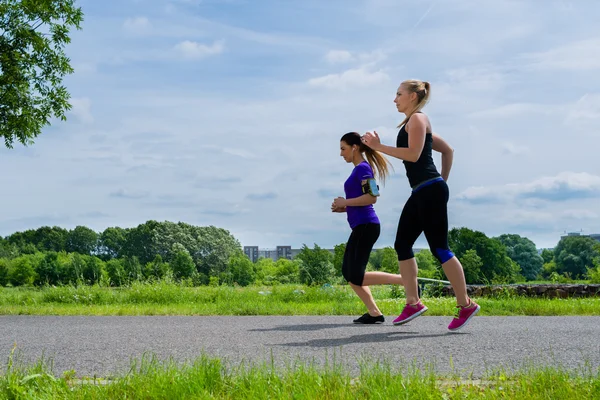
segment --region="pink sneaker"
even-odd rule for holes
[[[429,309],[419,301],[417,304],[413,305],[406,304],[401,314],[397,318],[393,320],[393,325],[401,325],[406,323],[412,320],[421,315]]]
[[[470,305],[466,307],[457,306],[455,312],[455,316],[447,328],[451,331],[457,331],[463,327],[466,326],[470,319],[478,313],[481,307],[470,299]]]

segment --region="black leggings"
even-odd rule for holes
[[[443,264],[454,256],[448,246],[448,226],[447,205],[449,197],[449,191],[446,182],[442,180],[424,186],[413,192],[407,201],[401,214],[394,246],[398,256],[399,261],[407,260],[414,257],[412,247],[422,232],[424,232],[432,254]]]
[[[372,223],[357,225],[352,231],[345,250],[342,267],[342,274],[347,281],[356,285],[362,286],[366,269],[372,249],[380,234],[380,224]]]

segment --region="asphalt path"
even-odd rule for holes
[[[388,363],[392,368],[407,368],[432,369],[439,373],[478,377],[499,368],[510,370],[545,365],[576,369],[586,366],[597,369],[600,364],[600,317],[477,317],[461,332],[451,333],[446,330],[451,317],[423,316],[403,326],[392,326],[390,317],[381,325],[352,325],[353,316],[46,316],[0,316],[0,356],[6,360],[15,344],[19,362],[30,365],[42,357],[53,362],[53,371],[57,376],[68,370],[74,370],[79,377],[109,377],[126,373],[134,360],[139,361],[143,355],[157,357],[161,360],[189,361],[203,354],[224,359],[226,365],[236,366],[241,362],[274,364],[285,367],[297,362],[314,364],[321,367],[326,363],[342,364],[356,374],[362,362]],[[6,371],[6,362],[0,365],[1,372]]]

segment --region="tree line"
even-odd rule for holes
[[[262,258],[253,264],[244,254],[240,242],[227,230],[213,226],[196,226],[181,222],[159,222],[151,220],[132,228],[110,227],[99,233],[85,226],[78,226],[72,229],[46,226],[15,233],[0,239],[0,286],[94,284],[118,287],[137,281],[151,281],[165,279],[197,285],[237,285],[289,283],[315,284],[344,283],[341,272],[345,244],[335,245],[333,253],[314,244],[311,249],[305,244],[293,260]],[[510,283],[535,280],[599,279],[600,273],[600,243],[589,237],[577,236],[562,238],[554,250],[544,250],[540,255],[531,239],[513,234],[507,234],[491,238],[480,232],[463,227],[451,229],[449,236],[450,246],[463,264],[467,281],[471,284],[492,283]],[[368,269],[397,273],[398,269],[396,253],[392,246],[372,251]],[[444,279],[443,269],[428,249],[416,253],[420,276],[432,278]]]

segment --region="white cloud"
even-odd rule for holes
[[[325,58],[328,62],[333,64],[338,63],[343,63],[348,62],[353,60],[354,58],[350,52],[345,50],[330,50],[325,56]]]
[[[517,199],[518,198],[529,198],[547,200],[562,200],[575,199],[583,197],[594,197],[600,195],[600,176],[594,175],[587,173],[563,172],[555,176],[549,176],[543,177],[528,183],[512,183],[504,185],[469,187],[461,193],[457,195],[457,199],[474,203],[503,202]]]
[[[110,195],[112,197],[128,199],[139,199],[147,197],[149,194],[147,191],[143,190],[133,190],[120,188],[116,190],[111,192]]]
[[[527,146],[517,145],[511,142],[505,142],[502,146],[502,148],[504,153],[509,155],[516,156],[525,155],[530,153],[530,150]]]
[[[72,106],[70,113],[74,115],[79,121],[86,124],[90,124],[94,122],[94,118],[91,111],[91,100],[86,97],[82,98],[71,98],[70,102]]]
[[[186,40],[179,43],[175,46],[175,50],[182,54],[184,57],[192,59],[197,59],[205,57],[222,53],[224,50],[224,40],[215,41],[212,45],[208,45],[188,40]]]
[[[353,87],[362,87],[381,84],[387,82],[390,78],[387,73],[380,69],[376,71],[370,71],[364,67],[358,67],[360,68],[350,69],[337,74],[330,74],[323,76],[309,79],[309,85],[317,87],[323,87],[329,89],[336,89],[341,90]]]
[[[151,30],[151,24],[148,18],[143,16],[139,17],[127,18],[123,24],[123,28],[130,33],[139,35],[147,33]]]
[[[554,114],[565,107],[561,105],[551,105],[527,103],[514,103],[482,110],[471,113],[469,116],[473,118],[485,119],[496,118],[500,119],[528,115],[532,116],[536,114],[543,116],[549,116]]]
[[[562,217],[570,219],[583,220],[596,219],[599,217],[598,213],[587,209],[577,208],[579,209],[572,209],[564,210],[561,214]]]
[[[97,71],[97,67],[94,63],[86,62],[81,62],[83,63],[79,63],[73,64],[74,73],[77,74],[92,74],[96,72]]]
[[[522,56],[529,63],[528,68],[539,70],[551,70],[584,71],[595,70],[600,69],[600,57],[597,56],[600,54],[600,37],[575,41],[546,51],[536,52]]]
[[[566,119],[567,122],[596,122],[600,121],[600,93],[587,93],[579,99],[576,103],[571,106]]]
[[[501,89],[507,85],[505,73],[500,66],[494,65],[476,65],[474,66],[467,66],[448,70],[446,74],[448,78],[448,82],[462,92],[476,91],[487,92],[493,91]]]
[[[376,49],[370,52],[365,52],[358,54],[358,59],[362,62],[366,64],[364,65],[372,66],[386,60],[388,56],[384,50],[380,49]]]

